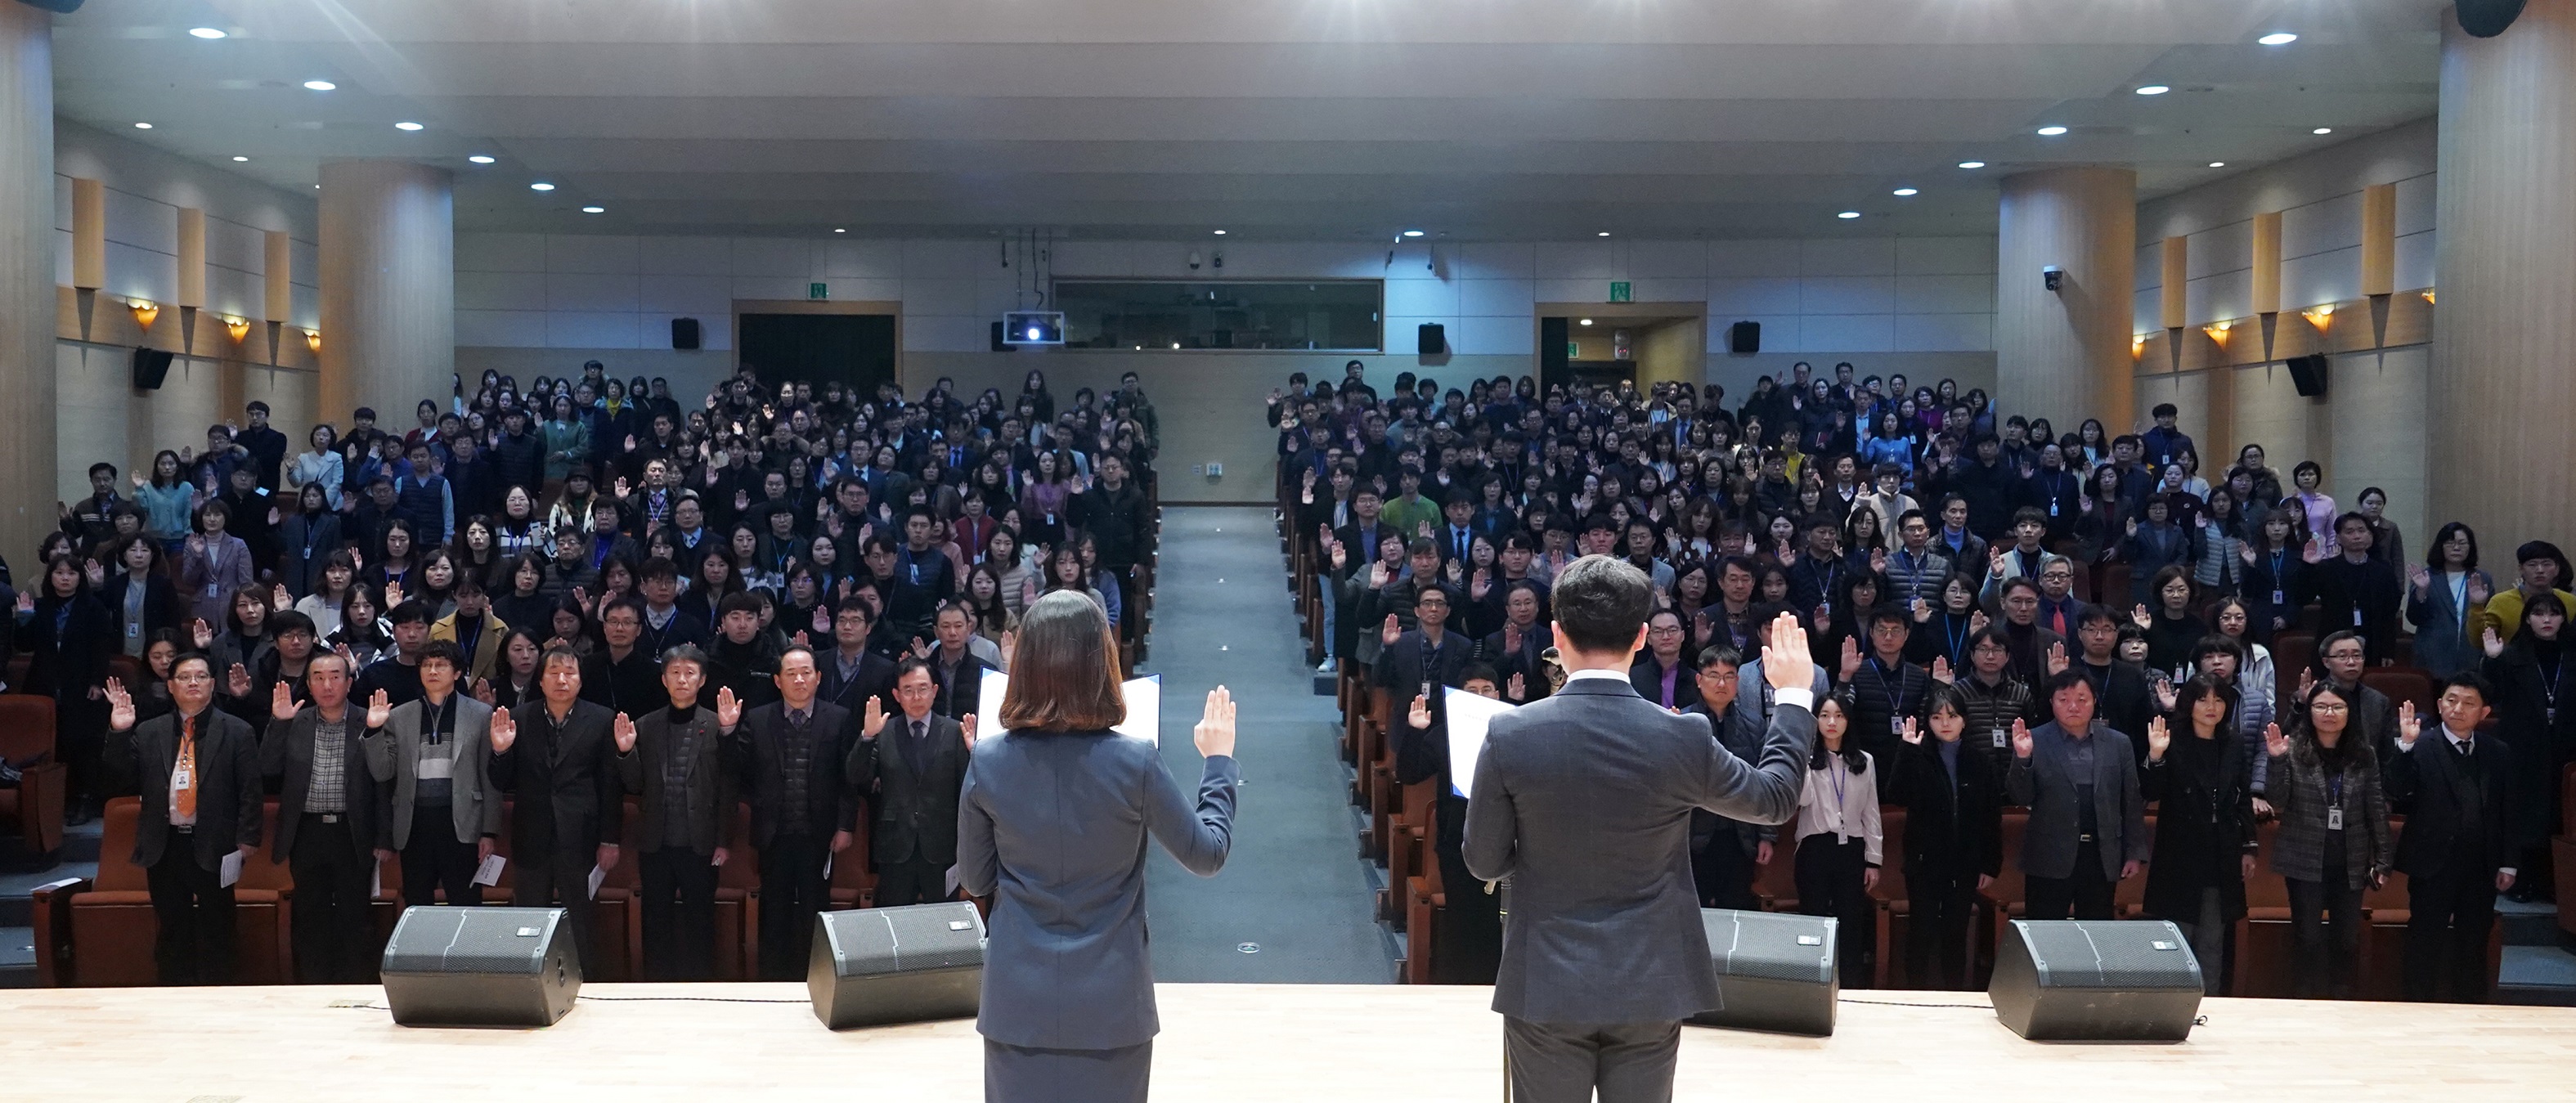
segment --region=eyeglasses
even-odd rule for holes
[[[2310,712],[2317,714],[2341,714],[2349,711],[2349,707],[2346,703],[2319,701],[2310,705]]]

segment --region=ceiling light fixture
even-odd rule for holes
[[[2135,94],[2142,96],[2156,96],[2165,94],[2171,90],[2169,85],[2153,84],[2140,87],[2134,90]]]
[[[1610,231],[1599,231],[1596,236],[1605,238],[1611,236]]]
[[[331,81],[318,79],[304,81],[302,86],[308,90],[317,91],[331,91],[336,89],[337,85]]]
[[[1959,169],[1969,170],[1980,169],[1986,167],[1986,162],[1974,160],[1959,162],[1958,165]]]
[[[1424,236],[1424,231],[1416,229],[1409,229],[1402,231],[1402,236],[1409,238],[1416,238]]]
[[[1861,212],[1855,211],[1845,211],[1837,213],[1837,219],[1849,220],[1861,218]]]
[[[582,212],[588,214],[599,214],[604,213],[604,207],[594,205],[581,208]]]
[[[420,123],[411,121],[402,121],[394,124],[396,129],[408,132],[416,132],[424,129],[424,125]]]
[[[2066,134],[2069,129],[2064,125],[2050,125],[2037,128],[2036,133],[2041,136],[2057,136]]]
[[[1578,324],[1584,326],[1589,326],[1593,325],[1593,320],[1589,318],[1582,318],[1578,320]]]
[[[151,300],[139,299],[129,299],[127,304],[140,328],[148,330],[159,313],[159,307]]]
[[[1918,189],[1911,187],[1901,187],[1893,190],[1892,194],[1899,197],[1911,197],[1919,194]]]
[[[1217,236],[1222,236],[1226,235],[1228,231],[1224,229],[1216,229],[1211,232]]]
[[[845,234],[847,229],[837,227],[832,230],[836,234]]]
[[[2302,316],[2313,325],[2322,330],[2329,327],[2335,310],[2334,304],[2328,303],[2301,311]]]
[[[555,185],[547,182],[534,182],[529,185],[532,190],[543,192],[549,192],[555,189]]]
[[[2213,161],[2208,163],[2208,167],[2213,168],[2222,168],[2226,166],[2226,162],[2222,161]]]
[[[220,40],[228,37],[228,32],[217,28],[209,27],[197,27],[190,29],[187,33],[196,38],[207,40]]]
[[[317,329],[307,329],[306,334],[306,342],[311,351],[318,354],[321,344],[322,336]]]
[[[2332,133],[2332,127],[2316,127],[2310,132],[2315,135],[2326,135]]]
[[[480,165],[486,165],[495,163],[495,158],[489,155],[475,154],[468,157],[469,162]]]
[[[250,160],[248,156],[235,155],[230,159],[235,162],[246,162]]]
[[[153,129],[153,124],[148,122],[137,122],[133,124],[134,128],[142,130],[148,130]]]
[[[2257,38],[2258,43],[2267,46],[2277,46],[2284,45],[2294,42],[2299,38],[2298,34],[2286,32],[2275,32]]]
[[[227,316],[222,320],[226,330],[231,339],[237,343],[245,340],[251,324],[248,320],[233,316]]]

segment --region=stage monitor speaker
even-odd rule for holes
[[[1445,339],[1445,326],[1441,323],[1422,323],[1417,330],[1417,352],[1419,356],[1436,356],[1445,354],[1448,350]]]
[[[2170,921],[2018,920],[2003,939],[1988,992],[1999,1017],[2015,1033],[2034,1041],[2183,1041],[2194,1026],[2203,992],[2203,972],[2182,932]]]
[[[958,901],[895,907],[820,912],[809,964],[808,986],[814,1013],[830,1029],[968,1017],[978,1014],[986,932],[980,912],[972,902]]]
[[[2322,397],[2328,392],[2330,360],[2327,354],[2318,353],[2289,359],[2286,363],[2298,395],[2305,397]]]
[[[405,1026],[549,1026],[571,1010],[582,981],[564,909],[415,906],[404,910],[383,952],[380,973],[394,1021]]]
[[[674,318],[671,322],[671,347],[680,350],[699,350],[702,345],[701,323],[695,318]]]
[[[1772,912],[1702,909],[1703,924],[1719,976],[1720,1005],[1691,1018],[1693,1024],[1815,1036],[1830,1036],[1834,1031],[1839,983],[1836,967],[1837,919]]]
[[[1729,353],[1744,354],[1756,353],[1760,351],[1761,322],[1745,320],[1731,324],[1728,333],[1728,349]]]
[[[133,388],[141,390],[156,390],[162,387],[174,358],[173,352],[142,347],[134,349],[131,366]]]

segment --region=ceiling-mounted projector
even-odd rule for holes
[[[41,9],[61,14],[75,13],[84,0],[22,0],[22,2]]]
[[[1063,326],[1062,312],[1012,311],[1003,316],[1003,342],[1008,345],[1064,345]]]

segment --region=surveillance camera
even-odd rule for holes
[[[1202,255],[1193,249],[1187,256],[1187,266],[1194,272],[1202,267]]]
[[[2060,291],[2064,280],[2064,270],[2057,265],[2049,265],[2044,267],[2042,272],[2044,288],[2052,292]]]

